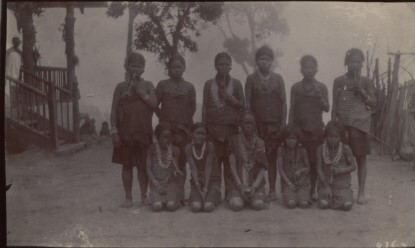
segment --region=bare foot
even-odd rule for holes
[[[357,204],[363,205],[367,203],[367,199],[365,195],[366,194],[361,193],[363,194],[359,194],[357,200]]]
[[[124,208],[131,208],[133,204],[132,205],[132,200],[127,199],[122,205],[121,203],[121,207]]]
[[[276,201],[277,200],[277,196],[275,192],[270,192],[268,196],[268,201],[272,202],[270,201]]]

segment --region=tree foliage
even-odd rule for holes
[[[222,12],[223,3],[217,2],[208,3],[202,2],[141,2],[137,4],[138,14],[144,16],[144,21],[135,26],[136,33],[134,41],[134,44],[137,49],[146,51],[157,54],[159,63],[165,63],[171,54],[178,53],[183,55],[186,51],[195,52],[199,49],[195,38],[200,36],[201,24],[214,23],[221,16]]]
[[[236,63],[240,64],[247,75],[249,72],[247,66],[252,67],[256,66],[254,58],[257,47],[257,43],[265,41],[268,38],[273,35],[283,37],[289,34],[289,26],[281,16],[284,7],[284,3],[234,3],[230,2],[225,5],[224,10],[224,14],[218,26],[222,33],[225,39],[224,44],[225,49],[232,55]],[[278,49],[274,49],[275,59],[282,56],[282,52]],[[236,32],[237,28],[242,26],[248,28],[249,32],[243,31]],[[277,66],[276,62],[273,66]]]
[[[24,20],[24,16],[27,12],[31,12],[32,14],[33,15],[38,17],[41,16],[44,11],[43,9],[38,6],[37,6],[35,2],[8,2],[7,4],[7,8],[11,10],[16,18],[17,30],[20,32],[22,28],[22,20]]]

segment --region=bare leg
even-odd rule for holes
[[[263,210],[265,207],[265,202],[262,200],[256,200],[252,202],[251,201],[251,205],[253,209],[258,210]]]
[[[365,156],[356,157],[356,158],[358,169],[358,178],[359,188],[357,202],[359,204],[366,204],[367,202],[367,200],[365,194],[365,187],[367,172],[367,165],[366,156]]]
[[[126,208],[131,208],[132,206],[132,193],[133,173],[133,166],[131,165],[123,165],[122,174],[122,179],[125,192],[126,199],[124,203],[120,206]]]
[[[311,186],[310,191],[310,197],[314,202],[317,198],[316,191],[317,175],[318,177],[317,172],[316,163],[314,162],[310,162],[310,170],[311,168],[310,175],[310,182]]]
[[[268,199],[269,201],[273,201],[277,200],[277,196],[275,191],[276,185],[277,174],[276,155],[276,151],[272,151],[267,151],[269,167],[268,168],[269,192]],[[271,147],[268,148],[271,149]]]
[[[143,165],[138,165],[137,168],[137,177],[140,185],[141,197],[141,203],[145,205],[148,205],[147,191],[148,187],[148,178],[145,166]]]

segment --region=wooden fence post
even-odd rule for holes
[[[56,111],[55,92],[55,88],[53,83],[51,82],[48,88],[49,88],[48,93],[48,104],[49,118],[49,122],[51,145],[55,151],[58,147],[58,135],[57,124]]]

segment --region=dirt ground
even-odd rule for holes
[[[212,213],[193,214],[187,206],[174,213],[152,213],[149,207],[139,205],[139,188],[137,180],[134,181],[134,207],[130,209],[123,209],[119,207],[124,197],[121,179],[121,167],[111,163],[112,144],[110,140],[104,140],[98,144],[90,145],[87,149],[71,155],[55,156],[46,152],[33,150],[21,154],[6,157],[6,182],[14,181],[12,188],[7,192],[7,211],[8,245],[113,247],[130,246],[262,246],[365,247],[384,247],[415,246],[415,169],[402,162],[391,162],[390,158],[370,156],[367,189],[369,201],[367,205],[355,205],[350,212],[318,209],[316,205],[306,210],[297,209],[289,210],[282,206],[281,196],[264,211],[256,211],[248,209],[235,213],[229,210],[225,201]],[[353,172],[353,189],[356,196],[357,188],[357,174]]]

